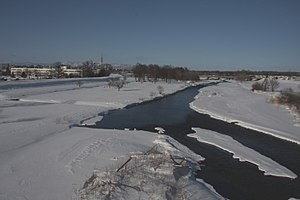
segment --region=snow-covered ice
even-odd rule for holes
[[[212,117],[229,122],[234,122],[239,125],[259,131],[286,140],[300,144],[300,128],[295,120],[295,117],[287,107],[273,104],[269,102],[273,95],[278,94],[275,92],[251,92],[251,86],[252,82],[239,83],[239,82],[232,81],[232,82],[219,83],[218,85],[210,86],[200,89],[198,94],[190,105],[191,108],[200,113],[208,114]],[[281,81],[281,88],[291,87],[296,89],[299,82],[295,81]]]
[[[229,136],[205,129],[195,128],[192,129],[197,133],[190,134],[187,136],[196,138],[198,141],[209,144],[213,145],[226,151],[233,154],[233,157],[238,159],[241,161],[247,161],[256,165],[257,165],[260,170],[264,171],[264,175],[269,175],[276,176],[292,178],[293,179],[298,176],[285,167],[276,162],[269,158],[259,153],[254,150],[247,147],[238,142]]]

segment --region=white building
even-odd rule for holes
[[[51,67],[15,67],[11,68],[11,75],[16,77],[20,77],[25,76],[31,78],[48,78],[59,77],[58,74],[60,73],[65,77],[81,77],[82,75],[82,70],[80,69],[68,69],[67,66],[61,66],[59,70],[55,68]]]

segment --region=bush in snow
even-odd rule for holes
[[[283,91],[281,91],[280,95],[277,97],[276,98],[277,103],[282,104],[284,104],[288,106],[292,109],[294,109],[298,112],[300,113],[300,92],[295,92],[290,88]]]
[[[278,80],[274,78],[270,79],[269,78],[265,78],[262,83],[257,82],[252,85],[252,91],[256,90],[267,91],[269,90],[273,92],[279,87],[279,82]]]
[[[252,84],[252,91],[256,90],[260,91],[258,90],[263,90],[262,84],[258,82],[254,82],[256,83]]]

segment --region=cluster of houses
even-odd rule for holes
[[[35,79],[44,78],[51,78],[63,76],[64,77],[81,77],[82,75],[82,69],[79,69],[69,68],[66,66],[60,66],[60,68],[46,67],[14,67],[10,68],[10,72],[12,77],[26,77]]]
[[[82,77],[83,71],[82,69],[77,68],[73,68],[69,66],[63,65],[56,67],[35,66],[26,67],[22,66],[11,66],[8,64],[0,64],[0,75],[4,75],[19,78],[39,79],[44,78],[42,79],[49,78],[70,77]]]

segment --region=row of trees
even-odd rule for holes
[[[83,64],[79,67],[81,67],[83,71],[83,77],[97,77],[108,76],[113,71],[113,67],[109,64],[105,64],[99,65],[99,64],[94,62],[91,60],[81,63]]]
[[[82,63],[82,64],[78,66],[82,71],[82,77],[97,77],[108,76],[113,71],[113,67],[109,64],[104,64],[100,65],[97,63],[91,60],[89,60]],[[58,78],[60,78],[64,77],[64,75],[62,67],[63,66],[62,63],[58,62],[57,62],[53,64],[53,68],[54,67]]]
[[[136,81],[143,82],[147,81],[156,82],[158,81],[158,79],[164,80],[168,83],[171,79],[187,81],[188,80],[194,81],[198,81],[199,79],[198,73],[191,71],[190,71],[186,68],[179,67],[175,67],[175,68],[168,65],[162,66],[160,66],[156,64],[149,64],[149,65],[137,63],[132,70],[133,73]]]

